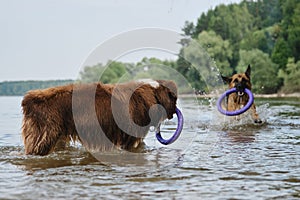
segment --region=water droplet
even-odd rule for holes
[[[153,132],[155,131],[155,127],[154,126],[150,126],[150,131]]]

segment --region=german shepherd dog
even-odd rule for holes
[[[230,77],[226,77],[222,76],[223,81],[228,84],[229,84],[229,88],[236,88],[237,92],[229,95],[227,101],[227,108],[225,108],[229,111],[234,111],[240,109],[241,107],[246,105],[249,99],[248,95],[244,92],[245,88],[251,90],[251,84],[250,79],[251,69],[250,65],[248,65],[247,70],[243,73],[235,73]],[[262,121],[256,111],[256,107],[254,102],[250,108],[253,121],[258,124],[262,123]]]

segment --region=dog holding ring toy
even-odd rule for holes
[[[251,116],[254,122],[261,125],[262,121],[256,111],[256,107],[254,103],[253,104],[254,99],[251,90],[251,80],[250,82],[251,68],[249,64],[245,72],[243,73],[234,74],[230,77],[226,77],[222,76],[223,81],[229,85],[229,90],[222,95],[217,104],[218,104],[218,108],[220,112],[226,115],[232,116],[240,114],[244,112],[249,109],[250,109],[251,113]],[[221,107],[221,103],[222,99],[226,96],[228,96],[227,100],[226,111],[224,111]]]

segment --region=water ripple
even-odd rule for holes
[[[181,103],[185,121],[183,136],[179,138],[179,145],[171,147],[153,146],[155,137],[149,137],[150,150],[141,155],[140,163],[101,163],[96,159],[81,146],[73,146],[66,150],[57,152],[44,157],[24,155],[24,151],[20,134],[20,124],[21,118],[19,104],[20,98],[13,99],[0,99],[1,105],[10,104],[0,115],[0,199],[142,199],[269,199],[293,199],[300,198],[300,131],[300,108],[299,103],[294,100],[264,100],[260,98],[257,102],[258,111],[265,123],[259,126],[255,125],[247,115],[240,120],[224,119],[210,104],[198,102],[193,99],[182,99]],[[173,120],[164,124],[165,135],[173,131],[175,125]],[[119,159],[123,155],[115,154],[112,158]]]

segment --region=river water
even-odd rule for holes
[[[260,125],[254,125],[248,115],[244,114],[239,120],[221,116],[214,107],[215,99],[180,98],[179,105],[185,120],[183,131],[178,140],[170,146],[159,145],[151,131],[146,139],[148,147],[144,153],[130,154],[119,152],[112,153],[107,156],[99,156],[104,159],[100,162],[88,152],[79,144],[74,144],[66,150],[53,153],[47,156],[25,156],[21,135],[21,126],[22,116],[20,104],[22,97],[0,97],[0,199],[296,199],[300,197],[300,98],[279,98],[255,99],[258,112],[264,123]],[[165,137],[173,132],[176,126],[176,119],[164,123],[161,129]]]

